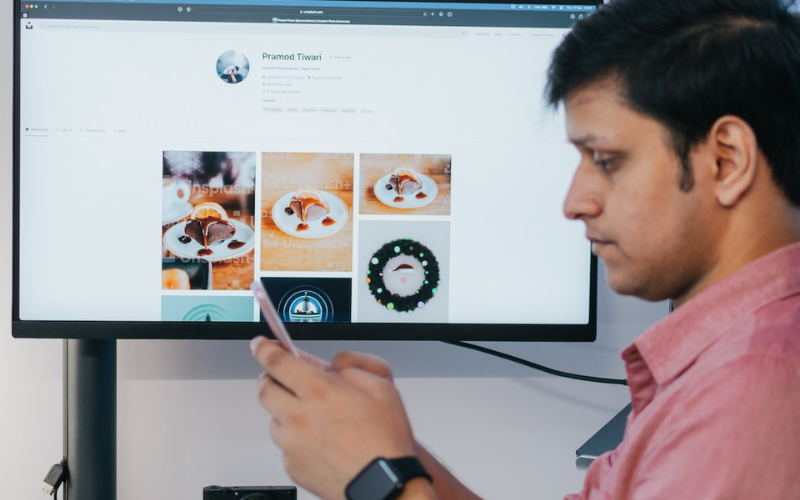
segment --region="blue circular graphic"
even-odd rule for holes
[[[328,295],[320,289],[312,286],[299,286],[284,294],[278,306],[278,311],[284,322],[325,322],[332,321],[334,312],[332,302]]]

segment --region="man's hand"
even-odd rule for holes
[[[335,355],[330,365],[330,369],[339,372],[350,368],[363,370],[385,379],[393,383],[393,375],[389,366],[383,359],[369,354],[349,352],[345,351]]]
[[[391,458],[416,454],[415,443],[401,399],[391,380],[391,372],[384,362],[371,356],[343,353],[336,356],[327,371],[311,365],[291,355],[275,342],[258,338],[252,345],[254,355],[267,371],[258,381],[258,393],[261,404],[273,417],[270,428],[271,437],[284,454],[284,466],[294,482],[326,500],[343,500],[345,485],[373,459],[379,456]]]

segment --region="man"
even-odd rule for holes
[[[230,66],[223,71],[221,78],[228,83],[238,83],[244,79],[239,73],[239,66],[232,65],[234,66]]]
[[[677,309],[623,351],[634,408],[619,449],[600,457],[588,471],[583,492],[568,499],[780,499],[800,497],[800,283],[800,21],[777,0],[615,0],[576,27],[556,51],[549,73],[548,97],[552,105],[565,105],[568,137],[582,155],[563,208],[567,217],[584,222],[594,252],[605,261],[608,281],[615,291],[651,300],[672,299]],[[287,471],[296,482],[325,499],[343,499],[347,484],[365,485],[363,478],[352,480],[376,457],[419,457],[434,481],[418,475],[406,483],[398,499],[477,499],[415,442],[386,364],[372,357],[345,353],[336,357],[327,373],[292,358],[271,342],[256,338],[252,347],[269,374],[259,381],[259,400],[273,416],[271,435],[284,452]]]

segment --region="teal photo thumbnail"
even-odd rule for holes
[[[254,299],[250,296],[205,296],[162,296],[162,321],[198,321],[221,322],[254,322]]]

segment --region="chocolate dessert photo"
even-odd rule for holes
[[[164,183],[177,184],[190,191],[184,202],[190,206],[185,216],[162,227],[163,241],[162,256],[184,259],[201,259],[211,263],[211,290],[246,290],[254,273],[253,251],[255,244],[254,216],[255,208],[255,153],[166,151],[163,155]],[[170,286],[162,289],[181,289],[181,276],[168,276]]]
[[[301,238],[319,238],[331,235],[345,227],[349,215],[348,209],[343,200],[333,193],[328,191],[322,191],[312,188],[303,188],[290,192],[278,199],[271,211],[271,215],[277,227],[289,235]]]
[[[216,202],[201,202],[195,206],[188,219],[171,227],[164,235],[164,242],[167,247],[174,255],[184,258],[202,258],[212,262],[229,260],[242,255],[252,250],[255,242],[255,232],[249,225],[229,217],[226,210]]]
[[[352,220],[354,165],[354,155],[350,153],[288,153],[266,152],[262,154],[261,203],[261,270],[339,272],[352,270],[353,225]]]
[[[451,155],[407,154],[361,154],[360,159],[360,210],[360,214],[399,215],[450,215],[450,186]]]

